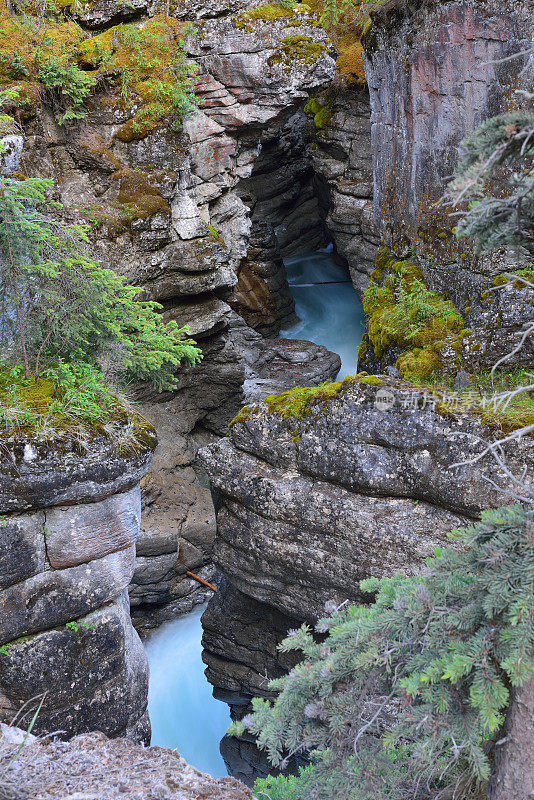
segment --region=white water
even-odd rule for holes
[[[227,771],[219,750],[219,744],[230,723],[229,707],[224,702],[213,699],[212,688],[204,674],[204,665],[201,658],[201,644],[202,630],[200,621],[205,605],[186,615],[163,625],[149,638],[146,647],[150,670],[148,709],[152,725],[152,744],[176,749],[193,766],[216,777],[227,776]]]
[[[291,257],[284,260],[288,279],[295,302],[296,312],[300,320],[294,327],[280,332],[280,336],[284,338],[308,340],[322,345],[341,356],[342,364],[338,379],[355,373],[357,365],[357,351],[363,335],[364,327],[364,311],[345,269],[334,262],[330,249]]]

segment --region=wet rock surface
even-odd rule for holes
[[[366,87],[351,85],[340,86],[324,96],[325,107],[330,107],[331,116],[326,126],[312,134],[313,147],[308,149],[321,199],[326,226],[335,243],[337,253],[344,258],[348,266],[355,289],[361,295],[369,280],[370,273],[374,268],[375,255],[380,235],[373,216],[373,173],[369,95]]]
[[[213,597],[202,617],[203,633],[203,659],[207,665],[206,676],[214,688],[214,696],[230,704],[232,719],[239,719],[251,710],[251,697],[256,696],[270,697],[267,680],[282,675],[294,666],[298,659],[296,654],[280,653],[277,648],[289,630],[299,626],[299,621],[268,605],[257,601],[237,590],[228,579],[219,574],[217,578],[218,591]],[[265,753],[258,750],[252,737],[247,734],[239,738],[225,736],[221,741],[220,750],[230,774],[252,787],[257,776],[263,777],[274,771]],[[296,768],[296,760],[290,759],[290,769]]]

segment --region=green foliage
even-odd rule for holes
[[[86,101],[106,79],[108,106],[124,109],[135,104],[135,115],[118,129],[116,136],[125,141],[145,136],[165,119],[175,127],[199,105],[192,79],[197,70],[196,65],[188,60],[183,45],[183,35],[193,28],[161,13],[141,22],[118,25],[91,37],[71,20],[63,19],[58,8],[51,14],[46,11],[40,16],[25,14],[10,14],[0,3],[0,82],[9,83],[16,80],[22,96],[28,93],[27,105],[34,109],[40,103],[39,89],[43,86],[53,92],[58,121],[65,124],[84,118],[88,112]]]
[[[311,797],[328,800],[414,800],[436,796],[438,790],[450,798],[455,789],[480,793],[490,773],[492,743],[499,734],[511,687],[523,685],[532,670],[531,654],[534,643],[534,547],[532,539],[533,511],[515,506],[483,512],[481,521],[450,534],[457,547],[435,552],[424,575],[408,578],[403,575],[361,582],[362,592],[377,592],[373,605],[336,608],[316,628],[327,637],[317,642],[306,624],[290,634],[281,646],[282,651],[302,651],[304,658],[288,675],[271,682],[270,688],[280,693],[274,703],[255,698],[252,712],[241,725],[254,734],[274,765],[283,767],[289,754],[312,753],[312,766],[306,775],[306,791],[298,795],[298,779],[288,779],[286,795],[282,777],[275,780],[276,798]]]
[[[22,366],[3,365],[0,369],[0,425],[7,430],[17,429],[34,429],[45,430],[48,423],[56,427],[64,423],[81,422],[92,423],[103,420],[119,408],[118,400],[109,387],[104,384],[100,370],[88,364],[66,363],[60,360],[56,366],[45,370],[41,378],[25,377]]]
[[[375,358],[380,359],[388,347],[399,347],[403,351],[397,363],[401,377],[418,382],[429,379],[440,370],[439,350],[446,342],[456,349],[460,348],[463,320],[453,304],[436,293],[428,290],[418,269],[411,261],[394,259],[386,247],[380,247],[376,258],[377,268],[373,272],[363,297],[363,307],[368,318],[367,333],[374,348]]]
[[[24,364],[24,377],[38,379],[42,373],[64,385],[86,385],[90,374],[82,371],[94,366],[99,358],[106,357],[117,374],[128,380],[151,380],[159,390],[176,386],[176,371],[180,364],[194,364],[202,357],[193,340],[187,338],[187,329],[178,327],[175,322],[164,323],[157,303],[139,300],[138,288],[127,285],[121,276],[91,260],[85,226],[67,223],[58,216],[60,206],[47,197],[53,182],[41,179],[18,181],[0,179],[0,281],[4,289],[0,301],[0,357],[5,364]]]
[[[512,111],[491,118],[482,123],[463,143],[465,155],[450,186],[445,202],[455,205],[468,202],[470,207],[462,216],[455,231],[458,238],[471,237],[477,251],[490,251],[509,246],[534,252],[534,113],[526,111]]]
[[[91,630],[95,628],[95,625],[86,621],[80,621],[82,622],[76,620],[65,623],[65,629],[74,631],[76,634],[80,634],[84,630]]]
[[[58,116],[58,124],[64,124],[87,116],[87,111],[83,104],[87,97],[90,96],[97,80],[68,61],[72,56],[67,53],[58,58],[53,55],[43,55],[37,50],[36,60],[38,76],[47,88],[57,90],[66,107],[65,111]]]
[[[269,776],[264,779],[257,779],[254,786],[254,797],[258,800],[295,800],[309,800],[310,796],[309,791],[312,785],[313,775],[312,768],[308,767],[300,770],[299,775],[286,777],[282,776]]]

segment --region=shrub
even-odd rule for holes
[[[76,119],[82,119],[87,115],[87,111],[83,106],[84,101],[91,93],[96,83],[96,79],[78,68],[75,64],[69,63],[69,54],[65,54],[59,58],[50,55],[46,56],[41,55],[38,50],[36,58],[38,76],[46,87],[57,91],[66,106],[66,110],[58,116],[58,121],[61,125]]]
[[[116,372],[126,380],[151,380],[158,389],[172,389],[176,384],[176,370],[182,364],[193,364],[201,358],[200,351],[187,336],[187,329],[178,327],[175,322],[164,323],[157,303],[139,300],[139,289],[129,285],[112,270],[96,263],[89,255],[85,226],[67,223],[58,216],[61,207],[48,198],[53,181],[40,179],[20,181],[0,179],[0,281],[4,289],[0,300],[0,356],[4,363],[23,364],[25,378],[37,378],[52,367],[61,368],[62,363],[92,365],[103,355],[113,364]]]
[[[300,779],[277,778],[275,797],[356,800],[403,800],[441,796],[480,796],[491,772],[492,744],[499,733],[512,687],[524,684],[533,668],[531,657],[534,640],[534,544],[532,538],[534,513],[519,505],[483,512],[481,521],[450,534],[457,547],[437,552],[424,576],[369,579],[361,583],[362,592],[377,592],[373,605],[336,608],[316,628],[327,637],[318,643],[307,625],[291,632],[280,649],[302,651],[304,658],[288,675],[271,682],[270,688],[280,692],[273,704],[263,699],[253,700],[253,714],[231,727],[231,732],[240,734],[246,729],[255,735],[274,766],[283,766],[290,754],[311,753],[312,765]]]

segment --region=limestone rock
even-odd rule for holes
[[[147,471],[156,441],[154,430],[136,414],[134,419],[113,429],[105,427],[91,439],[58,433],[53,439],[10,436],[2,449],[5,462],[0,475],[0,495],[5,503],[0,528],[0,720],[7,721],[22,711],[19,721],[28,724],[42,699],[42,706],[34,728],[37,733],[60,731],[66,738],[82,731],[98,729],[115,736],[126,735],[148,743],[151,729],[147,716],[148,670],[145,653],[131,622],[127,590],[135,567],[135,545],[140,523],[140,479]],[[25,512],[10,510],[22,506]]]
[[[325,600],[361,600],[357,581],[370,575],[382,575],[400,569],[409,573],[420,568],[449,530],[477,515],[481,508],[502,505],[502,494],[492,487],[487,478],[506,486],[506,479],[489,453],[473,464],[456,465],[482,453],[487,432],[479,418],[467,413],[442,417],[424,397],[423,392],[386,378],[382,388],[359,382],[348,383],[330,400],[312,402],[301,419],[290,416],[287,421],[261,404],[232,427],[230,438],[206,447],[200,454],[218,501],[218,534],[215,547],[215,561],[241,592],[301,619],[312,620],[321,614]],[[532,442],[528,437],[507,447],[510,469],[519,473],[532,466]]]
[[[130,0],[126,3],[119,0],[93,0],[89,6],[89,8],[81,13],[72,13],[75,20],[84,27],[93,30],[108,27],[134,19],[147,12],[149,7],[149,0]]]
[[[384,4],[373,16],[372,32],[366,42],[364,61],[371,102],[371,146],[373,154],[375,221],[386,244],[410,243],[420,258],[421,271],[428,287],[450,298],[464,317],[465,327],[472,331],[463,348],[463,366],[469,371],[487,370],[518,343],[522,326],[533,318],[533,305],[527,291],[522,292],[493,292],[493,280],[497,273],[527,265],[513,255],[497,253],[474,258],[466,241],[457,241],[452,231],[456,220],[450,207],[434,205],[442,196],[460,158],[460,142],[484,120],[508,109],[510,93],[521,86],[534,30],[532,12],[529,2],[490,0],[481,5],[468,2],[451,2],[438,7],[427,3],[416,9],[408,4]],[[533,352],[530,342],[508,363],[531,365]],[[523,57],[509,58],[514,54],[523,52]]]
[[[9,766],[2,788],[18,790],[14,797],[32,798],[30,800],[121,800],[126,797],[136,800],[152,798],[160,800],[197,800],[204,797],[213,800],[252,800],[252,794],[238,781],[229,777],[216,780],[192,767],[175,751],[159,747],[145,748],[124,739],[109,740],[103,733],[97,732],[78,736],[68,742],[43,740],[31,743],[24,747],[16,761]],[[6,769],[17,747],[2,736],[0,740],[0,769]]]
[[[141,515],[140,487],[136,487],[128,492],[114,495],[100,502],[70,507],[58,507],[48,510],[45,515],[47,553],[51,566],[57,569],[76,566],[105,556],[110,553],[125,549],[134,544],[139,530]]]
[[[337,252],[346,259],[355,289],[360,295],[367,285],[373,266],[379,235],[373,216],[373,167],[371,149],[371,132],[369,98],[366,87],[348,85],[318,98],[331,107],[331,117],[324,129],[314,132],[312,136],[313,147],[309,149],[311,163],[324,195],[322,201],[326,211],[326,224],[335,242]],[[381,154],[375,153],[375,164],[380,162]]]
[[[148,667],[144,650],[130,622],[127,596],[123,595],[120,599],[67,625],[14,643],[4,652],[0,652],[0,688],[11,697],[13,702],[21,704],[33,697],[44,695],[44,701],[34,728],[35,733],[61,730],[64,736],[97,729],[111,736],[123,735],[127,727],[145,714],[148,688]]]
[[[134,570],[135,547],[131,545],[127,548],[81,565],[63,569],[45,571],[0,591],[0,640],[2,644],[23,636],[57,626],[82,616],[116,598],[128,587]]]
[[[156,441],[155,431],[145,421],[139,418],[115,430],[113,434],[97,433],[85,442],[70,433],[58,434],[52,443],[47,437],[12,436],[5,441],[0,453],[0,507],[4,512],[40,508],[67,503],[88,502],[102,499],[118,492],[124,492],[135,486],[148,469]],[[132,454],[126,456],[122,453],[119,433],[132,449]]]
[[[32,513],[14,517],[4,517],[0,522],[0,590],[17,583],[40,572],[44,571],[46,550],[43,533],[45,521],[45,516],[43,512]]]

